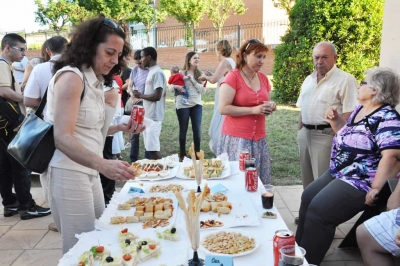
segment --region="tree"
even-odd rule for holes
[[[337,48],[339,57],[337,63],[339,68],[354,75],[357,79],[361,79],[365,70],[379,64],[380,47],[383,15],[384,0],[298,0],[289,14],[290,24],[288,31],[282,38],[283,43],[275,49],[275,59],[273,71],[274,97],[279,101],[289,103],[294,103],[298,97],[301,85],[308,74],[313,71],[312,50],[315,44],[321,41],[331,41]]]
[[[296,1],[297,0],[272,0],[273,2],[274,7],[276,7],[285,10],[286,14],[289,14]]]
[[[134,21],[139,23],[143,23],[146,28],[147,32],[148,41],[149,43],[149,33],[150,29],[154,26],[156,22],[162,22],[165,18],[165,13],[160,10],[156,12],[156,8],[154,7],[153,0],[120,0],[116,1],[102,0],[79,0],[79,4],[87,10],[92,13],[97,14],[101,13],[110,18],[116,21],[121,25],[125,27],[127,22]],[[156,19],[153,18],[156,16]]]
[[[205,14],[205,10],[207,6],[207,2],[204,0],[181,0],[177,1],[165,0],[160,0],[160,4],[161,10],[166,12],[167,15],[176,19],[187,27],[186,42],[190,46],[192,43],[193,30],[192,27],[196,26],[201,20]]]
[[[218,40],[222,39],[221,30],[227,18],[233,15],[240,15],[245,13],[246,9],[243,0],[209,0],[208,3],[206,14],[213,24],[213,25],[218,31]]]
[[[59,1],[49,0],[46,7],[44,6],[41,0],[35,0],[35,4],[38,6],[38,10],[35,13],[35,21],[39,23],[43,26],[48,25],[50,29],[54,30],[59,34],[60,31],[65,28],[68,23],[71,22],[69,14],[77,13],[80,8],[77,4],[72,1],[66,0],[57,0]]]

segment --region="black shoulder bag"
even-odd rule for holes
[[[47,102],[47,88],[45,93],[36,112],[28,115],[26,119],[23,123],[17,134],[8,146],[7,152],[14,157],[25,168],[38,173],[42,173],[46,171],[55,151],[55,144],[53,130],[53,125],[45,121],[41,118],[44,108]],[[81,97],[81,102],[84,96],[85,84],[83,81],[83,89]]]
[[[0,98],[0,138],[3,138],[10,135],[14,129],[18,127],[23,121],[25,117],[22,113],[17,103],[14,103],[1,97]],[[15,92],[15,81],[14,76],[11,70],[10,69],[12,80],[12,88]],[[7,63],[4,59],[0,59],[0,60],[5,62]]]

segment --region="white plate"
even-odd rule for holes
[[[66,253],[60,260],[58,266],[74,266],[78,264],[78,258],[84,251],[88,251],[91,246],[100,244],[110,251],[112,256],[122,255],[122,251],[118,242],[118,232],[122,229],[118,228],[118,229],[105,232],[101,231],[94,231],[77,235],[75,236],[79,239],[77,244]],[[190,248],[186,240],[186,236],[181,237],[179,241],[172,242],[167,240],[158,239],[156,236],[156,230],[147,229],[150,231],[143,230],[137,231],[130,230],[133,234],[137,235],[141,238],[149,238],[157,240],[161,246],[161,254],[156,258],[152,258],[146,261],[138,263],[142,266],[151,266],[160,265],[167,262],[170,265],[181,265],[186,262],[187,265],[187,254],[184,252],[176,252],[176,250],[186,250]],[[97,260],[94,265],[98,266],[100,264]]]
[[[144,177],[136,177],[135,180],[131,180],[134,181],[158,181],[170,179],[174,178],[177,174],[180,168],[178,164],[176,164],[175,167],[172,168],[168,170],[169,172],[169,174],[165,176],[150,177],[146,176]],[[142,163],[146,160],[140,160],[138,162]]]
[[[260,245],[260,238],[252,234],[247,232],[245,233],[244,234],[242,230],[234,230],[230,229],[228,230],[224,230],[214,231],[204,234],[205,235],[201,238],[200,245],[200,249],[201,249],[207,254],[222,256],[226,256],[235,257],[244,256],[253,253]],[[236,254],[224,254],[211,252],[203,246],[203,243],[206,237],[210,235],[218,233],[219,232],[226,232],[241,233],[241,234],[250,238],[254,238],[255,242],[255,247],[251,250],[242,253]]]
[[[202,179],[205,180],[212,180],[223,179],[230,176],[231,171],[230,170],[230,165],[229,161],[222,161],[222,164],[225,168],[222,173],[220,177],[204,178]],[[180,168],[176,176],[178,178],[188,180],[196,180],[195,178],[191,178],[184,175],[184,172],[183,167],[180,167]]]
[[[133,215],[137,207],[133,207],[129,210],[118,210],[118,204],[121,204],[136,196],[143,197],[156,197],[158,196],[172,199],[174,207],[172,217],[169,217],[170,227],[175,220],[177,209],[177,200],[172,192],[168,193],[164,193],[154,194],[156,193],[148,194],[143,193],[139,194],[124,194],[115,192],[110,202],[99,219],[95,221],[95,225],[96,229],[103,231],[127,228],[133,233],[138,232],[152,230],[151,228],[145,229],[142,228],[143,222],[135,223],[113,224],[110,223],[110,218],[114,216],[124,216],[124,217]]]

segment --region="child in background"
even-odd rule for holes
[[[179,73],[179,67],[175,66],[170,69],[170,71],[171,75],[168,81],[168,84],[171,85],[177,85],[182,86],[181,94],[183,95],[181,102],[182,104],[187,105],[190,103],[188,101],[189,93],[185,86],[183,74]],[[178,92],[176,89],[175,91],[175,96],[179,95],[178,94]]]

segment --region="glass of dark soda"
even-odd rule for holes
[[[299,266],[303,265],[306,252],[304,248],[298,247],[294,245],[288,245],[290,246],[285,246],[280,249],[281,257],[279,262],[279,266]]]
[[[275,187],[274,186],[270,184],[267,184],[263,187],[261,196],[263,208],[266,209],[270,209],[273,207],[274,195],[275,191]]]

